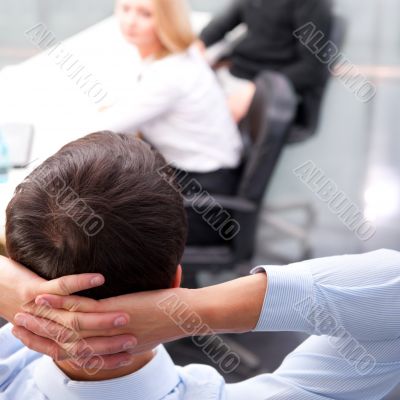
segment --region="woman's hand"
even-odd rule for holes
[[[195,41],[193,45],[194,45],[195,49],[196,47],[197,49],[204,58],[206,58],[206,54],[207,48],[205,44],[202,40],[199,39]]]
[[[24,321],[16,320],[17,325],[24,325],[24,327],[18,327],[15,332],[26,345],[34,350],[47,354],[47,349],[53,346],[55,340],[59,342],[59,356],[65,358],[76,358],[83,350],[85,342],[93,341],[94,354],[102,354],[107,369],[118,368],[118,361],[112,353],[116,353],[114,343],[115,335],[134,334],[137,340],[137,345],[128,350],[133,355],[153,348],[159,344],[184,337],[198,335],[209,335],[215,333],[233,332],[237,333],[250,331],[256,326],[265,296],[267,281],[265,274],[258,274],[207,288],[193,290],[187,289],[173,289],[133,294],[99,301],[73,296],[40,295],[36,299],[36,305],[20,316]],[[113,325],[109,317],[110,313],[115,310],[123,310],[129,314],[130,320],[128,325],[121,327]],[[69,351],[64,350],[67,346]]]
[[[248,113],[256,91],[256,85],[252,82],[250,82],[242,88],[231,95],[228,99],[228,106],[232,116],[235,122],[239,123]]]

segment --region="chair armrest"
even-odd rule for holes
[[[251,213],[257,211],[257,206],[255,203],[243,198],[226,196],[218,195],[209,195],[207,196],[200,196],[192,200],[185,199],[184,204],[186,208],[190,208],[194,205],[201,205],[202,208],[213,206],[220,207],[228,210],[247,213]]]

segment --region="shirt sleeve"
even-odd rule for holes
[[[238,25],[243,22],[243,17],[242,12],[244,0],[234,0],[227,10],[225,10],[219,15],[214,18],[206,27],[200,34],[200,38],[205,44],[208,47],[223,39],[227,33],[234,29]]]
[[[304,400],[326,400],[330,399],[353,400],[375,400],[382,399],[395,388],[399,381],[400,365],[400,340],[383,342],[359,342],[355,345],[348,346],[347,341],[333,341],[327,336],[313,336],[302,344],[284,360],[281,366],[273,374],[263,374],[243,382],[227,386],[228,398],[237,400],[250,397],[254,400],[285,400],[289,399]]]
[[[302,344],[292,353],[287,357],[281,366],[276,372],[276,376],[288,382],[306,392],[318,393],[327,398],[354,400],[359,399],[368,400],[381,399],[395,388],[399,381],[400,361],[400,339],[389,341],[366,342],[353,340],[349,341],[347,337],[333,339],[326,336],[319,337],[313,336]]]
[[[10,323],[0,329],[0,392],[4,391],[17,375],[29,364],[34,360],[40,357],[41,355],[27,348],[17,339],[11,334],[12,326]]]
[[[311,51],[299,40],[297,42],[297,61],[279,70],[290,79],[298,92],[302,92],[306,90],[310,87],[315,87],[316,82],[323,82],[327,73],[327,69],[326,65],[319,61],[315,54]],[[328,0],[296,0],[294,10],[294,31],[310,23],[315,26],[315,32],[320,31],[323,35],[323,44],[329,40],[332,26],[332,13],[331,2]]]
[[[359,255],[349,255],[325,258],[297,263],[282,267],[274,266],[257,267],[252,273],[266,271],[268,278],[268,285],[261,314],[255,331],[288,331],[303,332],[313,335],[326,335],[332,337],[340,337],[345,334],[354,339],[364,341],[375,341],[396,340],[400,338],[400,260],[400,253],[392,250],[380,250],[375,252]]]
[[[115,105],[104,111],[98,113],[96,120],[91,122],[90,131],[110,130],[115,132],[136,134],[145,125],[166,114],[181,96],[181,92],[177,80],[176,73],[171,73],[169,66],[165,70],[161,67],[155,68],[143,74],[142,78],[131,89],[131,93],[118,101]]]

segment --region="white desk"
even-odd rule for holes
[[[15,170],[10,173],[9,181],[5,184],[0,184],[0,239],[4,232],[5,218],[5,209],[16,187],[32,169],[67,143],[88,133],[81,130],[85,119],[95,117],[98,107],[67,75],[56,63],[55,58],[48,55],[46,51],[39,55],[17,66],[3,69],[0,73],[0,123],[17,122],[25,122],[35,125],[35,134],[31,160],[36,160],[25,170]],[[125,42],[113,16],[61,43],[101,84],[112,98],[118,97],[121,92],[129,90],[130,76],[134,74],[138,59],[137,51]],[[199,30],[210,18],[206,13],[193,13],[194,29]]]

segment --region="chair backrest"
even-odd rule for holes
[[[232,246],[235,262],[239,263],[250,259],[254,252],[259,215],[263,202],[265,192],[287,140],[289,129],[293,121],[297,106],[297,97],[291,84],[284,76],[275,72],[266,72],[263,76],[256,79],[256,93],[247,116],[241,125],[246,149],[243,161],[241,177],[236,197],[249,200],[256,206],[254,212],[249,213],[241,212],[235,212],[234,217],[240,225],[240,233],[233,239]]]
[[[327,84],[331,75],[327,65],[325,82],[319,87],[317,87],[307,93],[304,94],[299,104],[295,120],[288,137],[288,143],[297,143],[305,141],[315,134],[318,128],[320,117],[320,112]],[[347,29],[347,22],[345,18],[335,14],[332,18],[332,26],[329,40],[335,44],[339,50],[341,50],[345,40]]]
[[[297,97],[293,88],[288,80],[280,74],[275,72],[267,72],[255,80],[256,93],[247,116],[241,124],[241,128],[245,144],[245,151],[240,182],[237,195],[259,204],[262,200],[266,189],[282,149],[286,142],[288,130],[293,121],[297,106]]]

